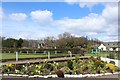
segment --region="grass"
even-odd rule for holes
[[[97,54],[89,53],[85,54],[85,56],[96,56],[107,57],[108,53],[104,52],[102,52]]]
[[[36,58],[47,57],[48,55],[47,54],[39,53],[35,54],[31,53],[27,54],[26,53],[22,54],[24,53],[18,53],[18,57],[21,58]],[[2,53],[2,59],[15,59],[16,58],[16,54],[14,53]],[[69,56],[69,54],[50,54],[51,57],[54,57],[59,56],[57,57],[62,56]]]
[[[37,58],[48,57],[48,55],[47,54],[39,53],[36,54],[32,53],[27,54],[25,53],[17,53],[19,54],[18,57],[21,58]],[[0,53],[0,56],[2,56],[1,60],[2,59],[15,59],[16,58],[16,54],[14,53]],[[102,57],[106,57],[107,55],[108,54],[104,52],[104,53],[95,54],[89,53],[85,54],[85,56],[97,56],[98,55]],[[51,52],[50,56],[53,57],[65,56],[69,56],[69,54],[65,54],[61,53],[55,54],[54,53],[52,54]],[[79,54],[72,54],[75,55],[79,56]]]

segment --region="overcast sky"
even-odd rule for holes
[[[2,19],[2,34],[0,35],[7,37],[19,38],[30,39],[40,39],[44,38],[48,36],[55,36],[55,37],[59,34],[63,33],[64,32],[68,32],[75,36],[87,36],[90,38],[98,38],[99,40],[106,41],[113,41],[118,39],[118,3],[112,2],[113,3],[107,2],[103,3],[97,2],[92,3],[88,2],[89,3],[83,2],[69,2],[66,0],[63,2],[3,2],[1,7],[0,8],[0,19]]]

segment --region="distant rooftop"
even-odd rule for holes
[[[120,42],[105,42],[103,43],[106,47],[117,48],[115,47],[120,47]]]

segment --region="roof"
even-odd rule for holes
[[[120,47],[120,42],[104,42],[103,44],[107,47],[116,48]]]

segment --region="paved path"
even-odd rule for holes
[[[120,74],[116,75],[112,74],[114,75],[108,75],[95,77],[96,78],[116,78],[120,79]]]
[[[9,63],[14,64],[20,64],[29,63],[27,62],[31,63],[42,62],[46,60],[51,61],[59,61],[64,60],[62,61],[66,60],[75,59],[75,57],[60,57],[62,58],[57,58],[45,59],[36,59],[24,60],[16,61],[12,61],[2,62],[2,65],[11,64]],[[83,58],[84,59],[85,58],[89,58],[89,56],[81,56],[83,57],[78,57],[82,59]]]
[[[120,78],[120,74],[118,75],[113,75],[103,76],[97,77],[93,77],[79,78],[64,78],[61,80],[119,80]],[[7,78],[6,80],[11,79],[11,80],[15,80],[19,79],[22,80],[20,79],[25,80],[29,80],[31,78],[23,77],[17,77],[5,76],[7,77],[2,77],[4,78],[2,79]],[[44,80],[45,79],[46,80],[50,80],[48,79],[53,80],[60,80],[57,78],[33,78],[39,80]]]

